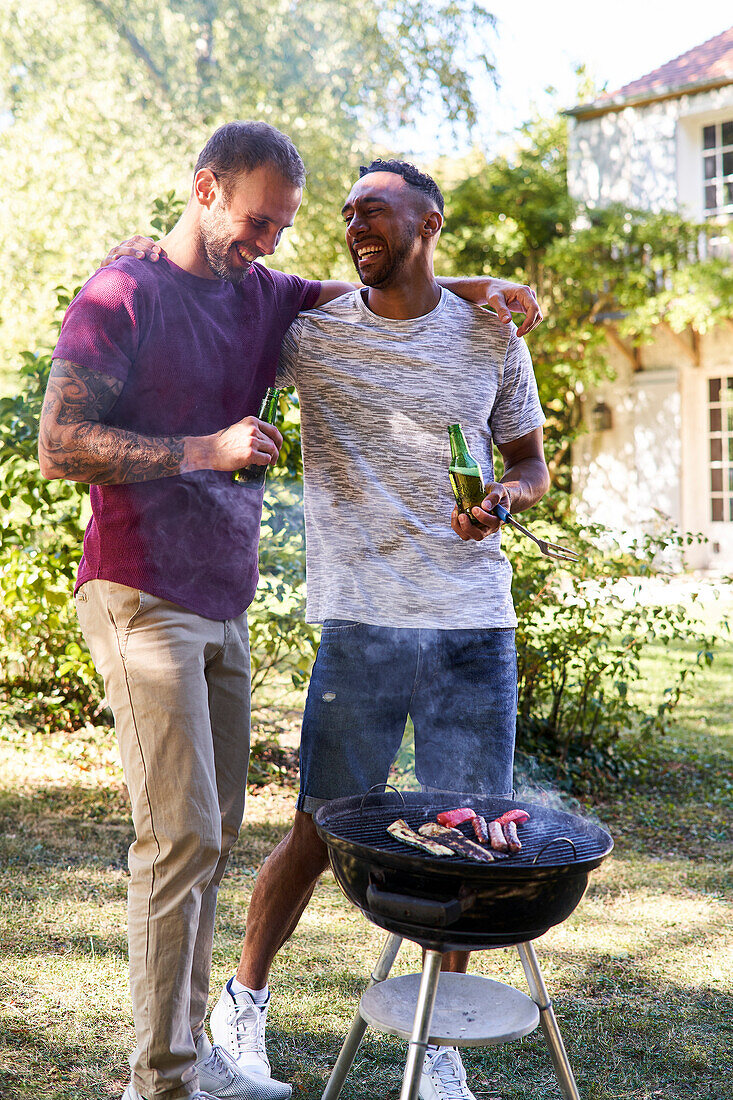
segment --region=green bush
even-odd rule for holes
[[[562,568],[534,550],[523,536],[506,532],[507,551],[514,564],[514,599],[519,622],[517,637],[519,682],[518,743],[521,752],[548,766],[567,787],[581,788],[600,775],[623,774],[653,734],[663,734],[696,666],[711,662],[714,639],[699,630],[694,607],[652,598],[643,581],[654,577],[655,589],[672,581],[680,567],[684,548],[699,540],[696,536],[684,536],[660,520],[660,530],[622,546],[601,527],[577,523],[569,507],[561,508],[562,524],[549,517],[550,504],[556,512],[563,499],[558,494],[530,512],[532,530],[581,551],[582,561]],[[635,690],[642,678],[641,658],[649,644],[693,644],[697,651],[693,660],[681,661],[676,678],[663,689],[661,701],[641,703]]]
[[[40,476],[37,458],[37,426],[51,363],[51,348],[23,354],[20,370],[21,390],[17,396],[0,399],[0,595],[0,648],[2,652],[2,690],[17,712],[41,727],[70,728],[95,714],[103,698],[99,683],[80,633],[70,597],[85,524],[87,487],[67,481],[48,482]],[[58,288],[58,311],[63,312],[71,296],[63,288]]]
[[[20,367],[20,393],[0,401],[0,505],[3,511],[0,532],[0,646],[1,660],[0,689],[15,716],[42,728],[72,729],[85,721],[98,721],[104,694],[77,623],[71,595],[88,515],[88,486],[70,481],[46,481],[40,474],[37,458],[38,423],[51,364],[51,354],[62,315],[74,294],[58,287],[58,318],[49,348],[24,354]],[[309,674],[320,632],[304,622],[305,572],[301,501],[302,470],[298,434],[299,418],[296,400],[282,399],[282,425],[285,437],[280,463],[268,476],[261,537],[260,584],[249,613],[254,709],[261,709],[288,689],[302,686]]]
[[[632,691],[640,676],[640,660],[649,639],[666,644],[696,639],[698,662],[711,660],[712,640],[696,632],[690,611],[678,606],[649,605],[633,587],[639,578],[664,576],[665,564],[692,540],[667,529],[622,549],[599,528],[583,526],[573,519],[570,498],[556,490],[528,516],[532,527],[581,550],[583,562],[563,568],[542,557],[521,535],[505,534],[515,573],[514,596],[520,624],[517,634],[519,666],[519,741],[522,751],[554,766],[567,786],[581,786],[597,775],[623,771],[629,756],[619,743],[624,734],[662,732],[696,664],[681,666],[677,680],[665,688],[662,703],[642,705]],[[36,455],[37,426],[51,360],[50,347],[22,356],[20,394],[0,400],[0,502],[3,512],[0,548],[0,651],[2,655],[1,689],[16,715],[41,728],[67,729],[98,718],[103,701],[101,686],[77,626],[71,595],[88,509],[87,486],[65,481],[46,482],[40,475]],[[262,711],[305,684],[316,651],[319,629],[304,622],[305,572],[301,501],[302,476],[297,395],[280,399],[284,441],[279,464],[268,474],[260,547],[261,582],[250,612],[254,709]],[[59,318],[71,295],[58,289]]]
[[[268,472],[264,501],[259,555],[260,581],[256,595],[248,613],[252,659],[253,708],[258,709],[272,701],[278,687],[285,695],[304,686],[315,656],[321,629],[304,621],[305,599],[305,552],[302,509],[302,461],[299,436],[299,411],[296,393],[281,396],[278,425],[284,437],[278,464]]]

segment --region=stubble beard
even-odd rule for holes
[[[403,279],[403,273],[414,246],[415,236],[412,226],[404,226],[401,230],[400,237],[393,245],[390,258],[385,266],[371,274],[367,271],[364,275],[360,270],[356,256],[352,253],[352,259],[360,279],[365,286],[381,290],[386,290],[400,283]]]
[[[230,232],[223,210],[220,209],[210,215],[209,222],[199,224],[199,243],[207,264],[213,273],[221,280],[236,285],[244,281],[251,271],[251,267],[234,267],[229,259],[229,255],[232,244]]]

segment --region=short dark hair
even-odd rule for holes
[[[287,135],[265,122],[237,120],[224,124],[213,133],[200,153],[195,166],[194,174],[205,168],[210,169],[221,183],[225,198],[229,198],[236,177],[266,164],[274,166],[292,185],[302,188],[305,184],[306,172],[303,162],[295,146]]]
[[[444,211],[444,199],[442,193],[432,177],[422,172],[410,163],[393,159],[388,160],[376,159],[367,166],[360,166],[359,178],[371,172],[390,172],[400,176],[411,186],[429,195],[436,205],[442,215]]]

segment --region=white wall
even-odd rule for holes
[[[676,367],[633,374],[625,368],[615,381],[607,384],[599,394],[613,410],[613,427],[600,433],[589,430],[575,450],[573,479],[581,513],[591,521],[600,523],[619,534],[637,538],[645,531],[671,523],[678,525],[682,522],[680,482],[681,472],[681,427],[679,373]]]
[[[702,127],[710,122],[733,117],[733,88],[732,84],[720,89],[607,113],[591,119],[570,119],[568,178],[570,194],[577,200],[595,206],[619,203],[656,212],[678,208],[689,217],[702,220],[703,214],[702,152]]]
[[[720,325],[701,338],[699,366],[681,350],[667,329],[658,328],[656,341],[640,350],[645,369],[634,374],[628,361],[613,345],[607,351],[617,377],[587,399],[588,414],[598,396],[607,402],[613,411],[613,429],[598,433],[590,430],[579,440],[573,451],[573,483],[581,515],[614,531],[617,535],[635,537],[659,527],[660,516],[668,517],[684,532],[705,534],[709,542],[686,550],[687,567],[733,572],[733,522],[715,523],[711,521],[708,419],[708,382],[711,377],[733,376],[733,325]]]

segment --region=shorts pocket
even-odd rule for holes
[[[335,619],[324,620],[322,625],[321,636],[340,634],[357,628],[361,625],[358,621]]]

